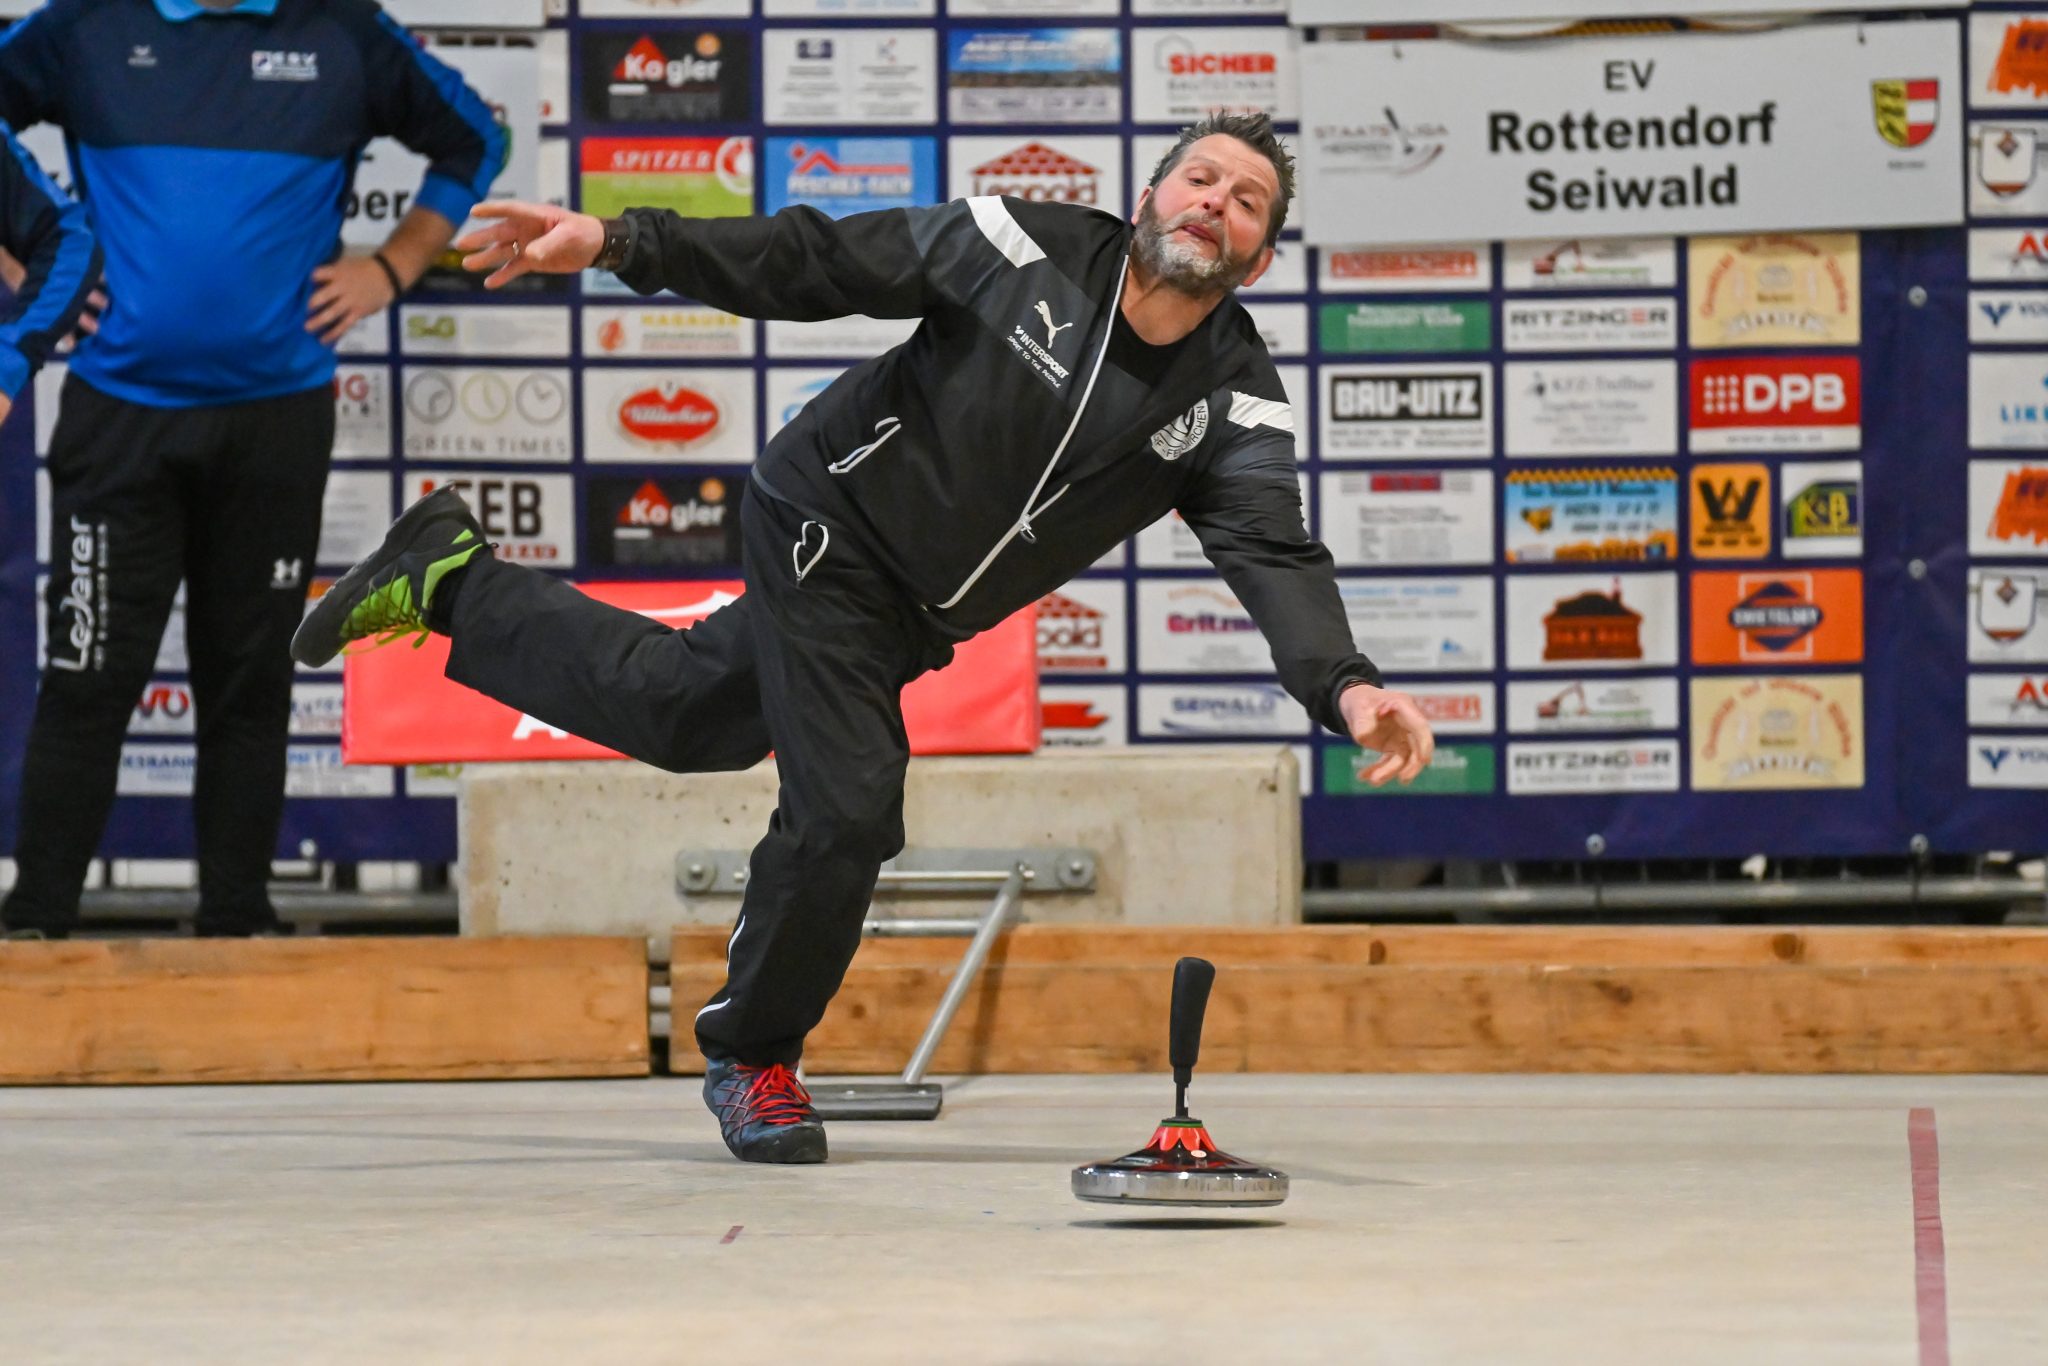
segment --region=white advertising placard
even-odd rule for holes
[[[813,30],[769,28],[762,33],[763,119],[770,126],[807,126],[930,124],[937,120],[937,39],[930,28],[883,29],[843,28]]]
[[[1305,355],[1308,349],[1309,331],[1309,318],[1307,304],[1250,302],[1243,305],[1258,329],[1270,355],[1277,357]],[[1297,414],[1297,431],[1307,425],[1299,419],[1305,415],[1305,408]]]
[[[384,0],[382,7],[399,24],[416,27],[480,28],[539,28],[544,22],[543,0]],[[583,14],[590,15],[592,0],[583,0]]]
[[[561,367],[468,367],[406,366],[401,370],[403,453],[408,461],[463,460],[542,463],[569,461],[571,454],[571,411],[568,369]]]
[[[331,470],[323,492],[322,517],[316,557],[318,564],[346,567],[370,555],[381,543],[395,514],[392,505],[391,477],[384,470]],[[312,566],[302,566],[292,577],[304,582],[309,579]]]
[[[1971,352],[1968,359],[1968,444],[1974,448],[2048,449],[2048,351],[2015,354]]]
[[[1309,733],[1311,725],[1307,711],[1276,683],[1255,684],[1142,684],[1138,689],[1138,733],[1145,737],[1189,739],[1257,736],[1298,737]]]
[[[403,502],[408,505],[438,488],[451,487],[462,497],[492,543],[498,559],[548,568],[567,569],[577,565],[576,548],[574,477],[566,473],[514,473],[410,469],[405,473]]]
[[[192,795],[196,773],[196,750],[191,745],[141,742],[124,744],[121,749],[116,788],[118,796],[167,797],[188,797]]]
[[[1968,340],[1978,344],[2048,344],[2048,291],[2011,289],[1995,290],[1972,290],[1968,297]]]
[[[336,412],[336,429],[332,455],[337,458],[388,458],[392,453],[390,371],[383,365],[339,364],[333,378]]]
[[[344,685],[338,682],[294,682],[291,688],[291,708],[288,731],[292,737],[316,737],[337,738],[342,734]]]
[[[1671,296],[1510,299],[1501,305],[1502,341],[1506,351],[1547,351],[1551,352],[1669,350],[1676,347],[1678,308]]]
[[[1321,536],[1339,567],[1401,567],[1491,564],[1495,559],[1493,547],[1494,476],[1490,470],[1447,470],[1324,472],[1320,484]]]
[[[431,54],[460,73],[507,129],[511,148],[505,167],[491,188],[491,197],[530,200],[539,198],[538,148],[541,128],[540,55],[535,47],[432,46]],[[349,245],[370,249],[382,244],[412,205],[430,163],[390,137],[370,142],[361,155],[344,219],[342,240]]]
[[[1679,725],[1679,685],[1675,676],[1595,677],[1509,682],[1507,696],[1507,730],[1512,733],[1565,733],[1675,730]]]
[[[1436,735],[1460,735],[1491,734],[1497,729],[1496,686],[1489,682],[1403,682],[1398,687],[1412,698]]]
[[[860,316],[805,322],[773,319],[765,324],[766,352],[771,359],[826,359],[867,360],[907,340],[921,323],[919,319],[872,319]]]
[[[361,798],[390,797],[396,794],[395,768],[379,765],[344,764],[339,745],[315,745],[295,744],[288,747],[285,792],[290,798]]]
[[[1491,287],[1494,277],[1492,246],[1484,241],[1426,243],[1392,243],[1380,245],[1328,245],[1316,249],[1319,289],[1327,293],[1443,292],[1482,291]]]
[[[1042,598],[1037,607],[1037,647],[1041,672],[1075,674],[1120,674],[1125,670],[1127,621],[1125,585],[1122,579],[1078,578]]]
[[[1666,237],[1576,237],[1513,240],[1503,243],[1502,285],[1510,291],[1596,290],[1620,288],[1670,288],[1676,285],[1676,254],[1674,238]]]
[[[1532,238],[1959,223],[1961,212],[1960,28],[1953,20],[1795,26],[1750,33],[1643,35],[1513,45],[1449,41],[1312,43],[1302,50],[1302,169],[1311,190],[1303,226],[1309,243],[1424,240],[1446,237]]]
[[[1668,573],[1510,575],[1506,580],[1506,600],[1508,668],[1515,670],[1584,671],[1675,667],[1679,661],[1679,575]]]
[[[152,679],[145,687],[130,718],[128,729],[130,735],[153,737],[195,735],[197,719],[193,694],[189,683],[163,679]]]
[[[1422,7],[1418,0],[1290,0],[1290,19],[1296,25],[1390,23],[1413,22],[1425,17],[1438,23],[1504,21],[1526,26],[1532,21],[1552,21],[1558,26],[1584,19],[1605,18],[1658,18],[1675,12],[1670,0],[1574,0],[1568,5],[1556,0],[1445,0]],[[1682,6],[1685,15],[1738,15],[1783,12],[1781,0],[1689,0]],[[1925,8],[1914,0],[1872,0],[1854,6],[1859,10],[1908,9]]]
[[[954,198],[1005,195],[1029,200],[1082,204],[1122,216],[1129,211],[1123,188],[1123,149],[1119,137],[1043,133],[1037,134],[951,136],[947,142],[949,196]]]
[[[1126,748],[1129,739],[1127,689],[1117,685],[1045,684],[1039,690],[1042,715],[1042,748]]]
[[[1968,571],[1965,608],[1967,615],[1967,657],[1970,663],[2048,664],[2048,625],[2044,625],[2041,590],[2048,581],[2048,568],[2012,566],[1976,566]]]
[[[584,457],[589,462],[709,463],[748,464],[758,455],[754,371],[745,368],[631,369],[585,368],[583,403]]]
[[[1510,795],[1537,795],[1630,792],[1670,792],[1679,790],[1680,764],[1678,740],[1648,739],[1592,743],[1570,742],[1519,742],[1506,746],[1507,788]]]
[[[1493,375],[1489,362],[1322,365],[1318,454],[1325,460],[1379,460],[1484,457],[1493,453]]]
[[[1972,228],[1968,235],[1969,279],[1974,282],[1998,283],[2003,282],[2048,283],[2048,229],[2022,228]]]
[[[1495,610],[1494,579],[1482,576],[1400,578],[1384,576],[1338,579],[1339,592],[1356,646],[1391,677],[1417,673],[1485,673],[1494,667]]]
[[[1273,674],[1271,653],[1251,616],[1220,580],[1140,578],[1137,591],[1138,668],[1149,673]]]
[[[570,313],[566,307],[530,305],[489,306],[452,304],[448,305],[405,305],[399,311],[400,350],[406,355],[567,360],[571,350]]]
[[[1677,454],[1677,361],[1650,361],[1510,362],[1504,366],[1502,384],[1506,402],[1505,443],[1508,456],[1661,456]]]
[[[1967,678],[1968,724],[1972,727],[2012,728],[2048,728],[2048,675],[2036,673],[2004,674],[1972,674]]]
[[[683,19],[748,17],[752,12],[753,0],[577,0],[577,17],[585,18]]]
[[[2048,212],[2048,168],[2044,168],[2044,158],[2048,158],[2047,125],[2032,121],[1973,123],[1969,136],[1969,211],[1975,217],[2038,217]]]
[[[755,322],[718,309],[674,300],[627,306],[585,305],[582,310],[582,353],[587,360],[632,359],[751,359],[755,353]]]
[[[932,16],[937,13],[937,0],[761,0],[763,18],[913,17]]]
[[[1133,27],[1130,59],[1133,122],[1186,125],[1213,111],[1264,112],[1280,123],[1297,119],[1300,109],[1297,66],[1301,47],[1300,34],[1286,27],[1176,25]]]
[[[2035,789],[2048,788],[2048,734],[2013,736],[1971,736],[1969,740],[1969,785],[1974,788]]]

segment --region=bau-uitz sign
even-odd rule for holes
[[[1321,42],[1304,46],[1302,145],[1306,241],[1324,245],[1450,239],[1715,232],[1956,223],[1962,220],[1963,93],[1959,72],[1960,26],[1955,20],[1815,25],[1763,33],[1576,39],[1517,46],[1452,40]]]

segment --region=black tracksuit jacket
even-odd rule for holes
[[[1113,403],[1094,390],[1125,278],[1132,226],[1085,207],[985,197],[834,219],[802,206],[765,218],[695,219],[643,208],[625,215],[632,236],[619,277],[642,294],[668,289],[751,318],[817,320],[852,315],[923,319],[908,341],[844,373],[769,443],[752,476],[766,492],[851,534],[945,634],[965,639],[1064,584],[1123,540],[1176,508],[1268,641],[1281,683],[1323,726],[1345,733],[1335,697],[1348,683],[1381,679],[1352,641],[1326,549],[1305,533],[1290,407],[1256,329],[1241,305],[1227,299],[1193,332],[1151,392]]]

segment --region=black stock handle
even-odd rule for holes
[[[1183,957],[1175,965],[1172,994],[1169,1051],[1177,1090],[1184,1092],[1198,1058],[1206,1008],[1216,971],[1209,961],[1194,957]],[[1184,1095],[1180,1100],[1180,1113],[1185,1114]]]

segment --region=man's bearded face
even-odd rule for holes
[[[1156,195],[1141,205],[1132,248],[1142,269],[1175,290],[1192,295],[1221,294],[1235,289],[1249,274],[1258,261],[1258,254],[1232,255],[1226,222],[1197,204],[1166,222],[1159,220]]]

